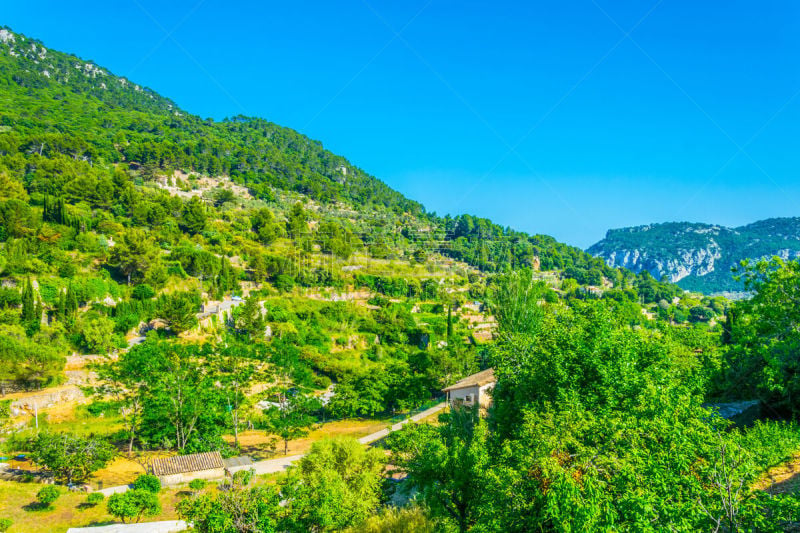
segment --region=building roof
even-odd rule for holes
[[[466,377],[452,385],[449,386],[443,389],[444,392],[459,389],[476,386],[481,386],[495,382],[494,369],[490,368]]]
[[[223,463],[226,468],[236,467],[249,466],[253,465],[254,463],[251,457],[247,456],[239,456],[223,459]]]
[[[167,475],[223,468],[224,466],[220,453],[217,451],[178,456],[152,460],[152,466],[153,474],[157,476]]]

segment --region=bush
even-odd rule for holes
[[[87,498],[87,502],[89,505],[96,506],[104,501],[104,495],[99,492],[93,492],[88,494]]]
[[[199,491],[203,489],[206,485],[207,484],[205,480],[199,479],[194,479],[188,485],[191,490],[195,491]]]
[[[146,284],[140,284],[135,286],[132,292],[132,297],[138,300],[145,300],[153,298],[155,295],[155,291],[150,285]]]
[[[250,484],[255,472],[252,468],[247,470],[241,470],[235,473],[232,478],[234,483],[238,483],[242,486],[246,486]]]
[[[47,485],[39,490],[36,496],[37,500],[41,505],[45,507],[49,507],[52,503],[58,499],[61,494],[61,492],[59,488],[53,485]]]
[[[133,484],[133,488],[139,490],[144,490],[156,494],[160,492],[161,488],[161,483],[158,477],[150,474],[142,474],[137,477]]]
[[[161,511],[161,506],[157,495],[147,490],[135,489],[122,493],[113,494],[108,500],[107,507],[108,513],[119,519],[124,523],[135,520],[137,523],[143,515],[152,516],[159,514]]]
[[[0,518],[0,533],[4,533],[5,532],[10,528],[13,523],[11,519],[5,518]]]

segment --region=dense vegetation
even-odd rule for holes
[[[798,518],[795,495],[772,496],[757,488],[762,473],[797,451],[799,263],[776,261],[744,266],[740,273],[753,298],[739,302],[687,292],[648,273],[608,267],[604,260],[545,236],[524,234],[469,215],[439,217],[297,132],[246,116],[218,122],[194,117],[163,97],[92,64],[3,29],[0,40],[0,395],[63,384],[66,364],[89,364],[94,374],[79,384],[92,402],[80,407],[89,426],[54,432],[35,414],[34,423],[13,421],[9,401],[0,403],[0,425],[8,451],[26,453],[59,483],[83,483],[121,452],[130,457],[217,450],[226,456],[241,453],[240,431],[269,435],[268,456],[275,455],[325,421],[357,417],[390,419],[436,400],[442,387],[479,370],[494,368],[497,379],[489,412],[454,409],[432,424],[411,425],[388,440],[390,456],[347,439],[318,441],[293,471],[269,482],[242,471],[217,490],[195,480],[177,509],[199,531],[652,531],[773,531]],[[160,514],[162,488],[145,475],[128,492],[108,498],[106,512],[125,522]],[[716,414],[706,402],[759,399],[774,418],[740,429]],[[60,492],[43,491],[39,504],[50,509]],[[789,242],[795,234],[768,228]],[[387,481],[388,468],[403,482]]]

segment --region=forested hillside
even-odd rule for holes
[[[704,402],[766,398],[776,418],[795,418],[794,362],[796,310],[780,296],[797,288],[797,263],[760,263],[745,270],[753,301],[737,303],[685,291],[639,267],[635,273],[544,235],[529,235],[471,215],[437,216],[304,135],[259,118],[237,117],[217,122],[193,116],[173,102],[84,59],[53,50],[8,28],[0,30],[0,448],[14,463],[0,483],[0,524],[12,531],[66,531],[66,527],[154,517],[191,520],[196,531],[560,531],[721,530],[774,530],[762,526],[796,517],[800,505],[791,497],[770,499],[755,488],[763,473],[800,448],[795,425],[774,421],[736,430]],[[153,459],[205,452],[257,459],[262,472],[233,474],[219,489],[199,479],[166,489],[151,473]],[[493,406],[488,412],[459,408],[409,424],[382,443],[391,453],[365,447],[354,439],[400,426],[399,421],[443,401],[442,389],[467,375],[494,368]],[[751,229],[791,241],[795,230],[760,223]],[[95,490],[106,484],[124,488],[107,499],[59,489]],[[284,473],[269,462],[305,453],[300,467]],[[672,230],[658,228],[660,248],[667,251]],[[691,231],[692,246],[700,246],[706,234]],[[735,482],[742,491],[725,495]]]
[[[626,268],[634,272],[649,271],[656,279],[664,277],[686,289],[699,291],[707,294],[725,291],[742,291],[744,286],[742,280],[736,280],[732,271],[744,260],[768,259],[774,256],[789,259],[800,257],[800,218],[773,218],[735,228],[699,223],[666,223],[619,229],[609,230],[605,238],[588,249],[589,253],[606,260],[609,266]]]

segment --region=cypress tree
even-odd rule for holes
[[[447,340],[449,344],[449,342],[453,332],[452,317],[452,303],[448,305],[447,326],[447,332],[446,330]]]
[[[23,285],[21,297],[22,297],[22,313],[21,317],[23,321],[29,321],[35,319],[35,307],[34,296],[30,278],[27,278]]]

